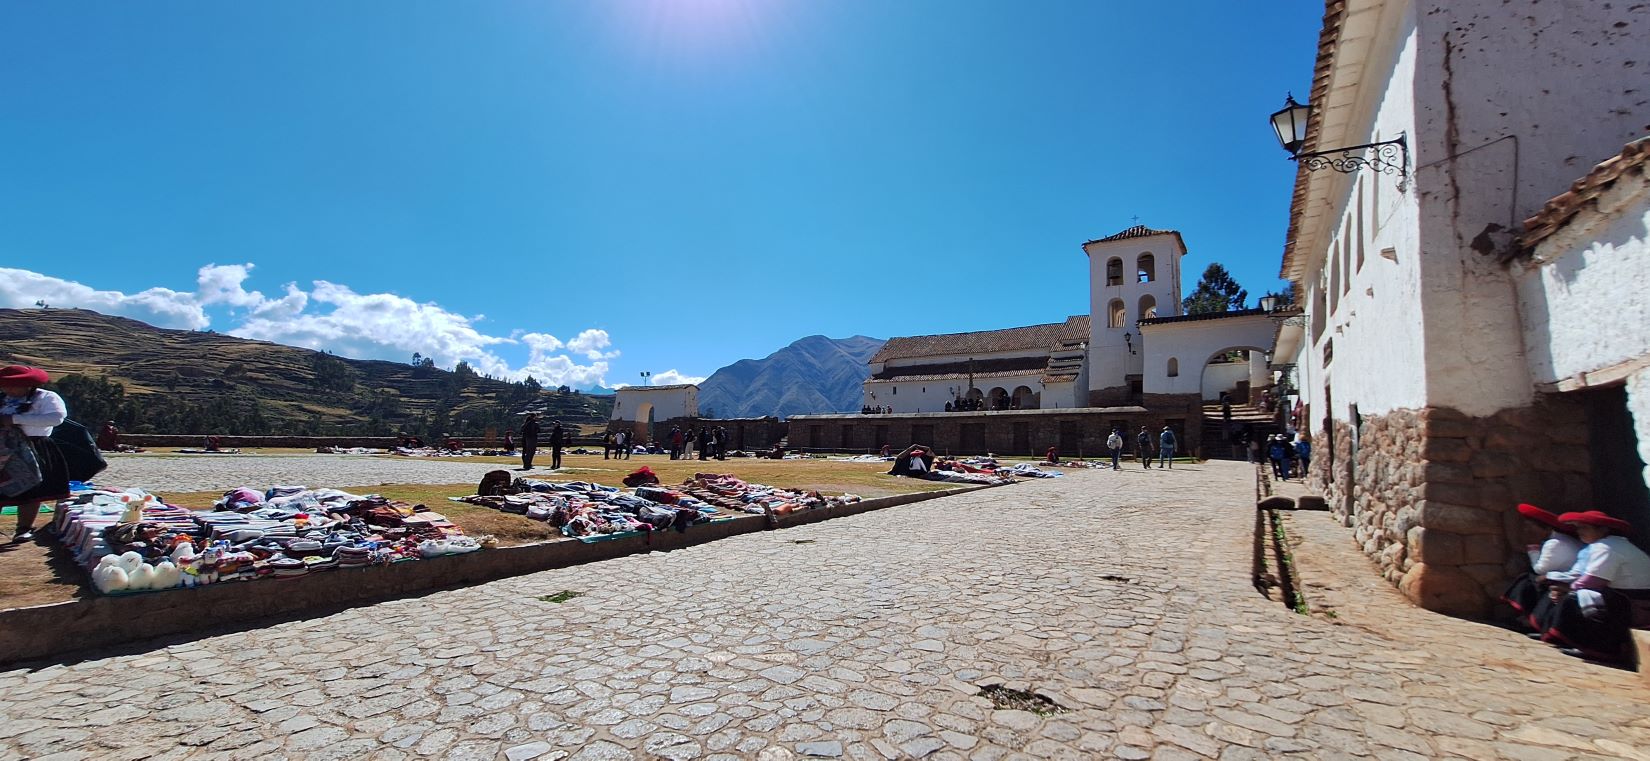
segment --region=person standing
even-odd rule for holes
[[[716,459],[725,461],[727,456],[727,444],[728,434],[724,426],[718,426],[715,433],[716,447]]]
[[[683,441],[683,434],[679,426],[672,426],[669,434],[670,450],[670,460],[681,460]]]
[[[1146,426],[1142,425],[1137,435],[1137,456],[1143,465],[1143,469],[1150,469],[1152,460],[1152,437]]]
[[[533,466],[533,461],[536,451],[540,426],[536,413],[528,413],[521,427],[521,446],[522,470],[531,470]]]
[[[1123,445],[1123,439],[1119,429],[1114,428],[1108,437],[1107,442],[1107,446],[1111,451],[1111,457],[1114,471],[1120,470],[1120,463]]]
[[[17,507],[17,525],[11,541],[15,544],[32,540],[34,525],[41,503],[69,497],[67,464],[56,444],[49,438],[54,428],[67,420],[67,406],[59,394],[42,388],[50,380],[45,370],[21,365],[11,365],[0,369],[0,442],[15,448],[30,447],[37,466],[39,480],[19,489],[9,490],[0,481],[0,506]],[[28,481],[32,481],[36,469],[30,468]]]
[[[96,439],[96,445],[99,450],[106,452],[112,452],[119,451],[119,437],[120,431],[113,420],[104,423]]]
[[[559,421],[554,421],[550,433],[550,443],[552,450],[552,469],[560,469],[562,466],[562,454],[565,441],[565,431],[562,425]]]
[[[615,432],[607,431],[603,437],[603,452],[604,460],[609,459],[613,452],[615,440]]]
[[[702,461],[707,459],[707,454],[710,447],[711,439],[710,430],[709,426],[701,426],[698,431],[698,438],[697,442],[698,454],[698,459]]]
[[[1160,467],[1171,469],[1177,441],[1174,433],[1169,426],[1165,425],[1159,436]]]

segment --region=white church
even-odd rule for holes
[[[1272,384],[1268,360],[1282,315],[1256,309],[1205,315],[1183,314],[1181,261],[1187,250],[1179,232],[1136,225],[1113,235],[1085,242],[1082,247],[1088,258],[1091,290],[1089,315],[1073,315],[1060,322],[998,330],[893,338],[870,360],[863,405],[895,414],[941,413],[958,406],[990,412],[1146,406],[1215,400],[1225,391],[1246,399],[1250,390]]]

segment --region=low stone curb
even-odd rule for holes
[[[202,635],[203,629],[242,625],[269,617],[298,614],[310,610],[347,608],[412,595],[652,551],[668,551],[769,529],[766,516],[742,514],[730,520],[694,526],[682,533],[667,531],[595,543],[561,539],[383,566],[333,570],[286,580],[273,579],[219,584],[192,589],[119,596],[99,596],[58,603],[0,610],[0,664],[61,656],[65,654],[181,634]],[[994,487],[979,485],[863,500],[854,504],[803,511],[778,518],[776,528],[787,528]]]

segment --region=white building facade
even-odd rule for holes
[[[1617,412],[1594,400],[1547,392],[1531,362],[1547,342],[1528,303],[1545,288],[1506,264],[1522,222],[1590,166],[1642,134],[1650,122],[1650,101],[1630,94],[1642,86],[1644,50],[1650,50],[1650,21],[1613,4],[1486,0],[1330,0],[1313,80],[1306,153],[1405,138],[1400,170],[1312,171],[1304,163],[1297,174],[1282,276],[1294,282],[1306,318],[1286,330],[1274,363],[1291,373],[1300,390],[1301,414],[1296,422],[1316,442],[1311,477],[1389,580],[1426,608],[1470,615],[1483,615],[1516,568],[1525,537],[1512,509],[1521,500],[1557,510],[1592,508],[1602,463],[1587,453],[1589,439]]]

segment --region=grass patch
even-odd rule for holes
[[[545,602],[560,604],[576,598],[584,596],[585,593],[573,591],[565,590],[555,594],[540,596],[536,599]]]

